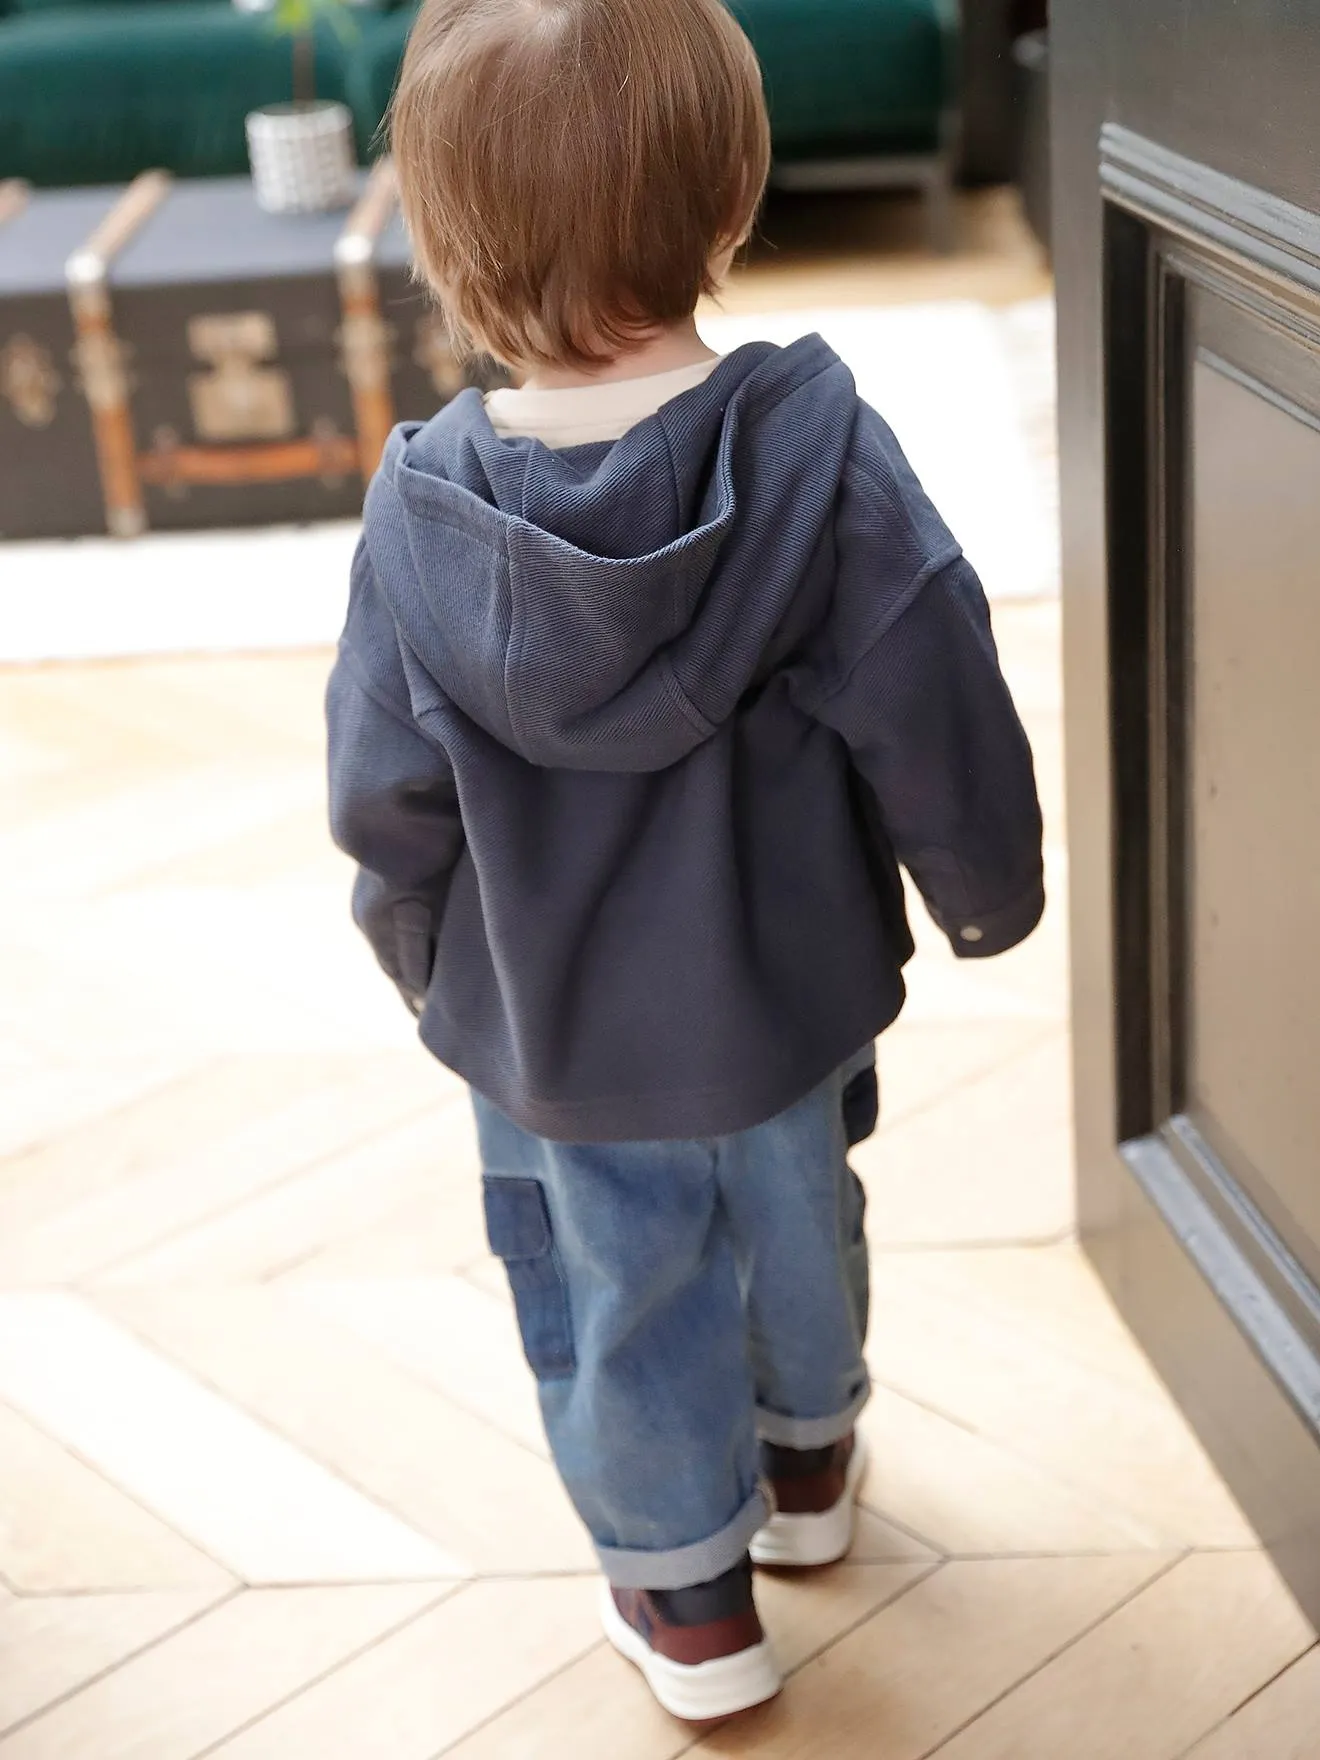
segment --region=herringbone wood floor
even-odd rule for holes
[[[548,1463],[507,1302],[481,1237],[471,1131],[459,1086],[427,1060],[345,920],[346,869],[323,832],[320,702],[328,655],[59,667],[0,676],[0,1760],[434,1760],[666,1760],[686,1752],[827,1760],[1318,1760],[1320,1652],[1234,1507],[1071,1244],[1057,607],[1007,608],[997,620],[1006,661],[1037,746],[1049,820],[1053,909],[1036,940],[1000,963],[962,967],[923,929],[908,1016],[883,1047],[884,1127],[857,1159],[870,1191],[876,1298],[866,1511],[852,1561],[802,1582],[766,1581],[763,1610],[793,1677],[778,1705],[704,1734],[671,1723],[600,1640],[589,1553]]]

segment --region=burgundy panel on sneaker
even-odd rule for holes
[[[856,1445],[855,1434],[851,1434],[828,1448],[800,1451],[769,1444],[763,1446],[763,1463],[772,1487],[777,1510],[784,1515],[822,1514],[834,1508],[846,1495],[848,1470]]]
[[[612,1588],[613,1599],[622,1617],[645,1641],[655,1653],[684,1666],[695,1666],[734,1655],[761,1644],[765,1635],[754,1605],[750,1563],[745,1561],[712,1582],[677,1591],[659,1591]]]

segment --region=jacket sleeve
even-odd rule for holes
[[[1042,822],[1029,743],[1001,672],[984,595],[972,567],[956,553],[899,599],[843,680],[816,709],[817,717],[839,733],[875,797],[895,854],[910,872],[933,918],[961,957],[988,957],[1008,950],[1031,934],[1044,910]]]
[[[454,868],[465,846],[455,778],[445,751],[422,731],[412,717],[397,633],[377,590],[366,551],[361,545],[354,563],[348,622],[327,690],[330,825],[334,842],[360,865],[353,891],[353,914],[383,968],[416,1014],[421,1011],[434,965],[436,935]]]

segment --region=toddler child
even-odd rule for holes
[[[866,1132],[868,1048],[899,1013],[910,952],[900,861],[960,956],[993,956],[1029,935],[1043,910],[1040,818],[1028,745],[1000,672],[982,589],[886,428],[821,338],[712,355],[693,319],[751,229],[768,173],[768,127],[755,55],[721,0],[425,0],[393,105],[392,146],[419,265],[459,332],[521,375],[520,389],[464,393],[431,421],[397,429],[369,492],[329,711],[333,835],[359,864],[354,916],[419,1020],[422,1042],[474,1090],[490,1246],[505,1262],[556,1465],[598,1550],[606,1634],[678,1716],[721,1717],[775,1694],[781,1678],[756,1614],[751,1565],[818,1566],[847,1552],[863,1455],[854,1426],[866,1400],[867,1267],[861,1188],[846,1164],[848,1136]]]

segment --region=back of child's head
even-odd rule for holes
[[[459,334],[515,366],[589,367],[612,360],[655,330],[690,318],[702,294],[713,290],[712,266],[747,235],[760,202],[769,166],[769,132],[759,70],[752,48],[721,0],[425,0],[410,40],[392,112],[392,145],[418,263]]]

